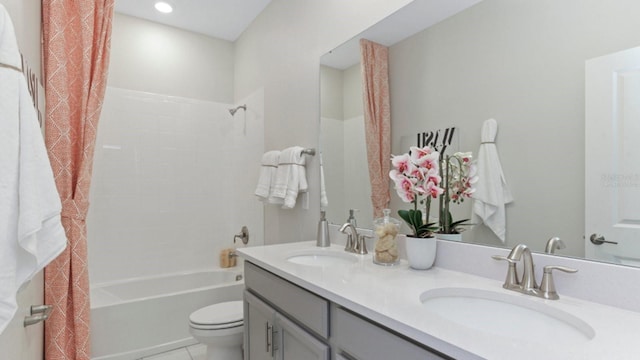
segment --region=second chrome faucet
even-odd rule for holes
[[[492,257],[497,260],[503,260],[509,262],[507,275],[502,288],[520,292],[526,294],[553,300],[560,298],[556,292],[552,274],[553,269],[571,273],[578,272],[574,269],[560,266],[544,266],[543,277],[540,286],[536,283],[533,258],[530,250],[525,244],[517,244],[511,251],[508,256],[493,255]],[[520,260],[523,264],[523,273],[521,277],[518,277],[516,265]]]

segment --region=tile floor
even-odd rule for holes
[[[194,345],[178,349],[147,357],[143,358],[139,360],[206,360],[206,346],[199,344]]]

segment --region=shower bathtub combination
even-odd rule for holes
[[[189,315],[194,311],[205,306],[224,301],[241,300],[244,285],[241,268],[231,268],[130,279],[115,282],[100,284],[91,287],[91,336],[92,360],[131,360],[198,343],[189,333]]]

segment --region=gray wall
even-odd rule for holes
[[[640,11],[640,2],[633,0],[604,1],[598,0],[487,0],[392,47],[390,53],[390,70],[394,145],[401,135],[412,135],[419,131],[455,126],[459,128],[461,150],[479,151],[481,122],[494,117],[499,125],[497,144],[505,175],[516,201],[507,207],[507,245],[511,246],[524,241],[535,243],[534,250],[543,250],[545,241],[552,236],[559,236],[571,245],[562,253],[582,256],[584,252],[583,234],[584,230],[584,62],[588,59],[640,45],[640,22],[636,19]],[[463,234],[466,240],[474,239],[497,244],[499,240],[483,226]],[[467,210],[465,216],[471,214],[469,207],[455,210]]]
[[[261,87],[265,90],[265,150],[280,149],[294,145],[318,147],[320,107],[319,102],[319,57],[409,2],[409,0],[349,0],[299,1],[273,0],[236,42],[235,67],[235,98],[241,98]],[[265,242],[271,243],[309,240],[315,238],[319,216],[319,185],[318,158],[312,158],[308,167],[308,175],[311,192],[310,210],[306,211],[298,207],[293,211],[267,207],[265,211]]]

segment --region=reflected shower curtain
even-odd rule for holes
[[[388,48],[384,46],[362,38],[360,42],[363,89],[363,97],[365,128],[365,133],[371,190],[371,196],[375,219],[382,216],[382,210],[388,206],[390,200],[389,181],[391,143],[390,138],[390,109],[388,71]]]
[[[105,91],[110,48],[111,27],[113,15],[113,0],[78,1],[74,0],[42,0],[43,22],[43,48],[46,108],[45,139],[58,190],[62,201],[62,221],[69,243],[66,250],[45,269],[45,302],[54,306],[51,316],[45,323],[45,360],[90,360],[90,324],[89,282],[87,265],[86,218],[89,204],[88,200],[97,127]]]

